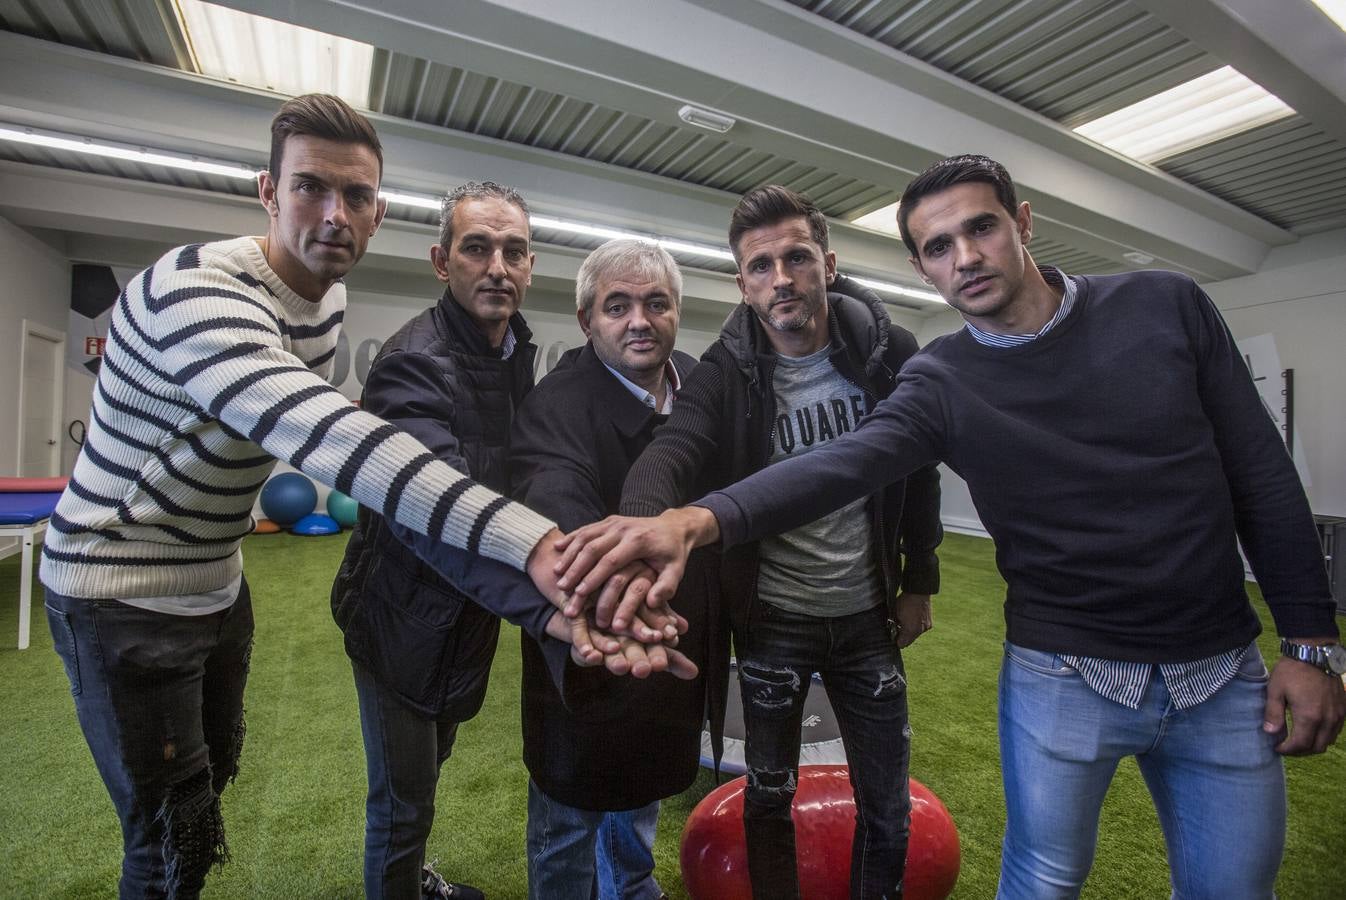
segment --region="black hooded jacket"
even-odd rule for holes
[[[624,515],[653,516],[746,477],[766,466],[775,414],[773,375],[777,357],[758,318],[746,304],[740,304],[723,326],[719,340],[708,349],[680,392],[669,421],[656,432],[653,442],[631,470],[624,486],[621,509]],[[942,539],[938,471],[931,465],[871,495],[868,505],[875,526],[872,530],[890,610],[899,590],[925,594],[939,591],[939,569],[935,551]],[[891,323],[879,297],[850,278],[838,275],[828,293],[828,323],[832,362],[836,369],[865,393],[866,413],[893,390],[896,374],[918,348],[913,334]],[[724,552],[719,561],[719,595],[735,632],[750,626],[757,609],[758,544],[754,542]]]

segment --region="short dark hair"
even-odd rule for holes
[[[516,206],[521,210],[526,220],[530,220],[530,210],[524,199],[515,188],[490,181],[478,182],[472,181],[461,185],[446,194],[441,201],[439,244],[447,250],[452,240],[452,218],[457,205],[462,200],[476,200],[497,199]]]
[[[1010,175],[1003,165],[985,156],[966,154],[946,158],[933,164],[908,184],[899,202],[898,222],[902,239],[913,257],[919,257],[918,249],[908,227],[908,216],[923,198],[963,183],[979,182],[991,185],[999,202],[1012,216],[1016,215],[1018,205],[1015,188]]]
[[[828,249],[828,228],[826,217],[812,201],[800,194],[780,185],[769,184],[755,188],[744,195],[733,210],[728,236],[731,249],[737,262],[741,263],[738,246],[739,239],[748,230],[776,224],[787,219],[801,217],[807,219],[812,238],[825,253]]]
[[[273,179],[279,178],[285,143],[290,136],[304,135],[366,146],[373,152],[378,161],[380,181],[383,173],[383,153],[381,143],[375,130],[366,117],[356,111],[340,98],[329,94],[305,94],[286,101],[272,119],[269,170]]]

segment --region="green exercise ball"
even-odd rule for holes
[[[328,495],[326,503],[327,512],[341,527],[353,527],[356,522],[359,504],[346,494],[333,490]]]

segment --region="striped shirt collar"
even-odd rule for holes
[[[500,359],[509,359],[517,346],[517,338],[515,337],[512,322],[507,328],[500,347]]]
[[[655,409],[657,400],[654,394],[628,379],[615,369],[604,363],[605,368],[634,396],[650,409]],[[670,360],[665,363],[665,373],[668,386],[663,406],[656,411],[660,414],[670,415],[675,392],[681,387],[679,376],[675,367]]]
[[[1005,348],[1021,346],[1035,340],[1048,332],[1067,316],[1073,307],[1077,292],[1074,282],[1057,267],[1039,267],[1039,271],[1050,286],[1063,291],[1063,297],[1057,312],[1039,331],[1033,334],[1007,335],[989,333],[979,329],[969,322],[965,322],[965,328],[978,343],[985,346]]]

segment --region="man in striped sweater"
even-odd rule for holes
[[[383,217],[381,145],[370,123],[335,97],[311,94],[285,103],[273,121],[270,168],[259,176],[259,196],[269,216],[267,234],[177,248],[132,280],[117,302],[93,399],[89,434],[48,531],[41,568],[52,632],[71,683],[81,727],[120,817],[125,841],[120,896],[196,897],[210,865],[227,858],[218,794],[235,775],[244,732],[242,699],[254,624],[239,542],[252,528],[251,505],[278,458],[415,532],[463,550],[453,572],[480,600],[503,599],[501,612],[534,634],[567,637],[568,629],[539,594],[516,589],[526,569],[542,592],[554,601],[554,523],[455,472],[407,433],[356,408],[328,383],[345,303],[343,277],[360,258]],[[596,651],[580,629],[574,639],[592,663]],[[511,569],[517,571],[513,589],[497,589]]]

